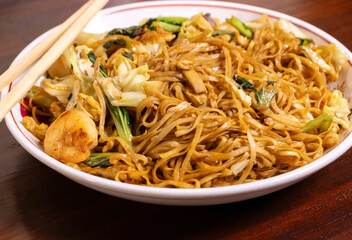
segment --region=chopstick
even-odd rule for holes
[[[85,4],[59,27],[60,28],[48,37],[49,38],[38,44],[38,45],[34,51],[34,56],[31,56],[32,52],[24,57],[25,59],[18,62],[20,64],[15,64],[14,67],[10,67],[0,78],[0,86],[4,87],[3,85],[7,86],[11,82],[32,64],[36,60],[32,60],[29,58],[34,58],[38,59],[44,52],[46,52],[23,77],[16,85],[3,99],[0,103],[0,123],[8,112],[12,109],[14,105],[22,99],[33,85],[60,56],[65,49],[70,45],[94,15],[101,9],[102,9],[109,0],[90,0]],[[49,50],[47,48],[51,46]],[[2,83],[3,80],[6,83]]]
[[[8,68],[0,77],[0,91],[13,81],[20,75],[48,50],[59,37],[76,21],[80,15],[82,15],[93,2],[92,0],[91,0],[86,3],[63,23],[56,28],[53,33],[52,33],[39,44],[34,47],[30,52],[26,54],[26,56],[20,59],[15,63]]]

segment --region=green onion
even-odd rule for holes
[[[314,129],[319,128],[319,133],[321,133],[326,131],[329,129],[332,122],[333,118],[330,114],[326,113],[325,113],[323,114],[322,114],[316,118],[308,122],[301,128],[302,132],[307,132]]]
[[[235,36],[235,32],[234,31],[218,30],[214,30],[212,34],[212,36],[226,35],[225,34],[232,36],[230,37],[234,37]]]
[[[247,25],[242,22],[237,18],[233,16],[229,19],[226,19],[227,23],[231,24],[234,27],[239,30],[239,31],[242,35],[247,37],[251,39],[253,38],[253,30],[247,26]]]
[[[300,45],[300,46],[304,46],[308,44],[312,41],[312,39],[306,38],[295,37],[300,40],[301,40]]]
[[[178,26],[182,25],[182,23],[186,21],[189,18],[183,17],[158,17],[157,19],[158,21],[168,23],[174,25],[180,25]]]
[[[175,25],[168,23],[159,21],[155,21],[151,24],[150,28],[151,26],[151,28],[159,26],[160,27],[164,30],[168,32],[172,32],[175,33],[180,31],[181,27],[177,25]]]

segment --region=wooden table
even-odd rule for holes
[[[329,166],[301,182],[278,192],[263,197],[236,203],[216,206],[196,207],[177,207],[150,205],[125,200],[105,195],[82,186],[62,176],[39,162],[23,149],[10,134],[4,122],[0,126],[0,239],[185,239],[352,239],[352,149]],[[20,51],[37,36],[60,23],[74,12],[85,0],[62,1],[58,0],[0,0],[0,72],[4,71]],[[346,0],[323,1],[319,0],[244,0],[238,1],[279,11],[292,15],[308,22],[331,34],[352,51],[352,1]],[[127,0],[111,0],[107,6],[111,6],[131,2]]]

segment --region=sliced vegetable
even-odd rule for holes
[[[40,91],[38,91],[33,88],[31,88],[27,93],[27,97],[28,99],[32,98],[32,100],[34,103],[42,105],[48,108],[50,107],[50,106],[54,101],[50,98],[42,94],[36,94]]]
[[[239,88],[240,89],[250,89],[255,91],[257,97],[258,103],[259,108],[265,109],[270,107],[271,102],[273,98],[276,94],[277,92],[274,90],[268,90],[263,87],[259,92],[249,81],[248,81],[244,78],[238,78],[235,76],[232,78],[240,85]]]
[[[183,17],[175,17],[169,16],[171,17],[158,17],[157,19],[158,21],[168,23],[173,25],[177,25],[181,26],[183,22],[184,22],[189,18]]]
[[[105,92],[104,87],[101,86],[110,113],[112,117],[119,136],[125,140],[129,145],[131,145],[132,135],[130,127],[130,120],[129,115],[127,111],[124,107],[114,106],[111,102],[107,96]],[[96,60],[96,57],[93,52],[88,52],[90,61],[94,64]],[[102,67],[104,66],[100,66],[100,72],[105,79],[107,77],[105,68]],[[101,85],[102,80],[98,80]]]
[[[244,78],[239,78],[235,76],[233,76],[233,78],[235,81],[236,82],[240,85],[239,88],[240,89],[251,89],[255,91],[257,91],[255,87],[254,89],[254,86]]]
[[[345,64],[346,64],[349,59],[349,56],[335,44],[333,43],[329,45],[329,46],[333,53],[332,59],[332,63],[334,66],[335,70],[339,73],[342,69]]]
[[[319,128],[319,134],[328,130],[332,122],[333,118],[330,114],[324,113],[323,113],[316,118],[306,123],[306,125],[301,128],[302,132],[307,132],[314,129]]]
[[[90,51],[87,55],[92,64],[94,65],[95,62],[97,58],[95,55],[93,51]],[[100,66],[100,70],[101,74],[105,77],[107,77],[107,72],[105,68],[101,65]]]
[[[94,64],[97,58],[94,53],[93,51],[90,51],[87,55],[92,64]]]
[[[242,35],[247,37],[251,39],[253,38],[253,30],[247,26],[247,25],[242,22],[237,18],[233,16],[229,19],[226,19],[227,23],[231,24],[234,27],[239,30],[239,31]]]
[[[71,63],[72,70],[76,78],[80,80],[80,91],[89,95],[92,94],[93,90],[92,83],[93,83],[93,79],[91,76],[87,76],[82,70],[80,67],[79,61],[78,58],[77,53],[74,48],[70,48],[69,51],[69,55]]]
[[[174,33],[179,32],[181,27],[177,25],[172,24],[165,22],[158,21],[154,21],[151,25],[151,29],[157,28],[155,27],[160,27],[164,30],[168,32],[172,32]]]
[[[137,36],[142,35],[144,33],[143,28],[143,26],[130,26],[132,27],[124,28],[115,28],[108,32],[106,36],[107,37],[115,35],[123,35],[128,36],[132,38],[133,38]]]
[[[268,90],[263,87],[262,87],[261,91],[256,91],[256,94],[258,102],[259,108],[263,108],[264,109],[269,108],[270,105],[273,98],[276,94],[277,92],[274,90]]]
[[[267,86],[271,85],[274,86],[274,85],[276,82],[277,81],[272,81],[268,80],[267,82]]]
[[[107,104],[109,110],[112,117],[119,136],[125,140],[130,146],[131,144],[132,137],[129,114],[125,108],[126,107],[121,107],[113,106],[110,102],[107,97],[105,97]]]
[[[295,37],[301,41],[300,45],[303,46],[304,46],[311,42],[313,40],[309,38],[301,31],[301,30],[289,21],[284,19],[278,19],[274,24],[275,29],[279,29],[286,33],[293,33]]]
[[[304,38],[296,37],[297,39],[301,40],[300,46],[304,46],[309,44],[312,40],[308,38]]]
[[[103,46],[105,49],[109,49],[112,45],[124,46],[126,45],[126,41],[122,39],[115,39],[117,40],[113,40],[105,43]]]
[[[209,22],[203,17],[203,13],[199,13],[199,14],[193,16],[189,19],[188,19],[184,22],[182,24],[179,35],[178,36],[179,38],[183,38],[190,39],[195,37],[203,33],[204,32],[209,32],[209,36],[211,36],[213,31],[213,28]]]
[[[149,27],[153,22],[157,20],[158,19],[152,18],[151,18],[147,20],[142,24],[138,26],[133,26],[125,28],[115,28],[108,32],[106,36],[107,37],[114,35],[123,35],[128,36],[132,38],[136,37],[143,34],[144,32],[144,27]]]
[[[131,60],[132,61],[134,61],[134,56],[133,58],[132,52],[123,51],[125,52],[122,54],[122,55],[127,58]]]
[[[274,22],[274,27],[275,29],[279,29],[283,31],[284,32],[289,33],[293,33],[296,38],[303,39],[307,39],[307,36],[297,27],[289,21],[284,19],[278,19],[278,20]]]
[[[218,30],[214,30],[212,34],[212,36],[214,36],[225,35],[225,34],[229,35],[233,37],[235,36],[235,32],[234,31]]]
[[[312,49],[306,46],[302,46],[301,49],[303,50],[303,54],[308,58],[317,64],[322,71],[326,73],[329,73],[334,74],[335,72],[332,66],[327,63],[322,56]]]
[[[348,103],[348,101],[344,98],[342,93],[338,90],[334,90],[330,99],[328,103],[324,106],[323,111],[323,113],[327,113],[337,117],[338,123],[339,124],[345,129],[346,129],[350,126],[350,122],[348,118],[350,111]]]
[[[69,102],[68,97],[72,91],[74,87],[76,81],[80,81],[72,74],[68,76],[60,79],[60,81],[55,80],[51,79],[46,79],[41,82],[41,86],[44,90],[46,92],[50,95],[56,97],[61,103],[66,104]],[[57,87],[61,88],[65,88],[67,90],[58,90]],[[44,101],[40,103],[43,103],[48,100],[43,99],[39,101],[45,100]],[[47,107],[50,102],[50,101],[45,103]],[[40,98],[42,97],[37,96]]]
[[[93,167],[98,167],[105,168],[113,165],[109,162],[110,156],[114,154],[115,153],[109,152],[106,153],[91,153],[89,157],[89,158],[82,162],[83,163],[86,165],[95,168]]]

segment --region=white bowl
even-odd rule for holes
[[[234,202],[264,195],[279,190],[295,183],[309,176],[334,161],[351,147],[352,143],[351,129],[343,133],[340,144],[329,150],[318,160],[290,172],[267,179],[245,184],[232,186],[201,189],[176,189],[148,187],[116,182],[79,171],[67,166],[45,154],[37,139],[32,136],[21,124],[20,106],[18,103],[6,117],[6,124],[13,135],[22,146],[31,154],[40,161],[65,176],[83,185],[101,192],[122,198],[149,203],[169,205],[208,205]],[[199,12],[209,13],[220,19],[234,15],[244,21],[252,20],[258,18],[265,12],[274,19],[285,18],[298,26],[318,44],[335,43],[352,58],[352,53],[333,37],[321,30],[305,22],[290,16],[272,10],[236,3],[204,1],[163,1],[161,2],[143,2],[123,5],[103,10],[89,23],[85,30],[92,32],[103,32],[116,27],[126,27],[137,24],[144,18],[162,16],[191,16]],[[340,80],[331,87],[340,89],[351,103],[352,97],[352,83],[346,80],[352,78],[352,66],[351,59],[340,76]],[[50,30],[29,44],[18,56],[15,61],[21,58],[31,49],[48,35]],[[11,85],[2,92],[2,99],[13,86]],[[18,82],[18,78],[14,83]]]

